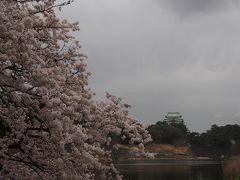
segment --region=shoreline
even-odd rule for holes
[[[125,161],[140,161],[138,162],[143,161],[147,162],[162,161],[164,162],[169,161],[225,161],[222,159],[216,159],[209,157],[166,157],[168,158],[164,157],[149,158],[141,157],[131,157],[129,158],[120,158],[116,161],[118,162]]]
[[[209,157],[163,157],[149,158],[145,158],[141,157],[137,158],[135,157],[133,158],[121,159],[124,160],[129,160],[140,161],[144,160],[145,161],[159,161],[164,160],[162,161],[173,160],[177,160],[175,161],[182,160],[217,160]]]

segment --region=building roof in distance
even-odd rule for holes
[[[178,117],[182,115],[178,112],[168,112],[166,116],[169,117]]]

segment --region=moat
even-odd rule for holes
[[[160,161],[124,161],[120,162],[116,165],[118,169],[124,176],[124,180],[176,180],[174,179],[181,180],[223,180],[223,161],[203,160],[162,160]]]

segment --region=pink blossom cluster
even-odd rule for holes
[[[94,100],[94,94],[88,87],[88,81],[90,73],[86,71],[86,58],[80,51],[79,42],[69,33],[79,30],[78,23],[70,23],[66,20],[60,20],[55,14],[55,9],[71,3],[71,0],[58,5],[56,0],[0,0],[0,7],[0,124],[0,179],[72,179],[84,180],[91,179],[122,179],[114,166],[111,157],[112,150],[117,149],[120,142],[125,141],[137,145],[139,152],[144,152],[144,144],[151,140],[150,135],[137,121],[129,117],[128,113],[129,105],[122,103],[121,99],[107,93],[107,100],[103,102]],[[112,137],[118,136],[120,141],[113,141]]]

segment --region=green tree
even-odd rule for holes
[[[187,131],[188,133],[187,127],[183,124],[178,123],[168,124],[165,122],[158,121],[155,125],[150,125],[148,128],[148,130],[151,135],[153,139],[153,142],[158,143],[173,143],[178,140],[181,139],[185,139],[187,136]]]

